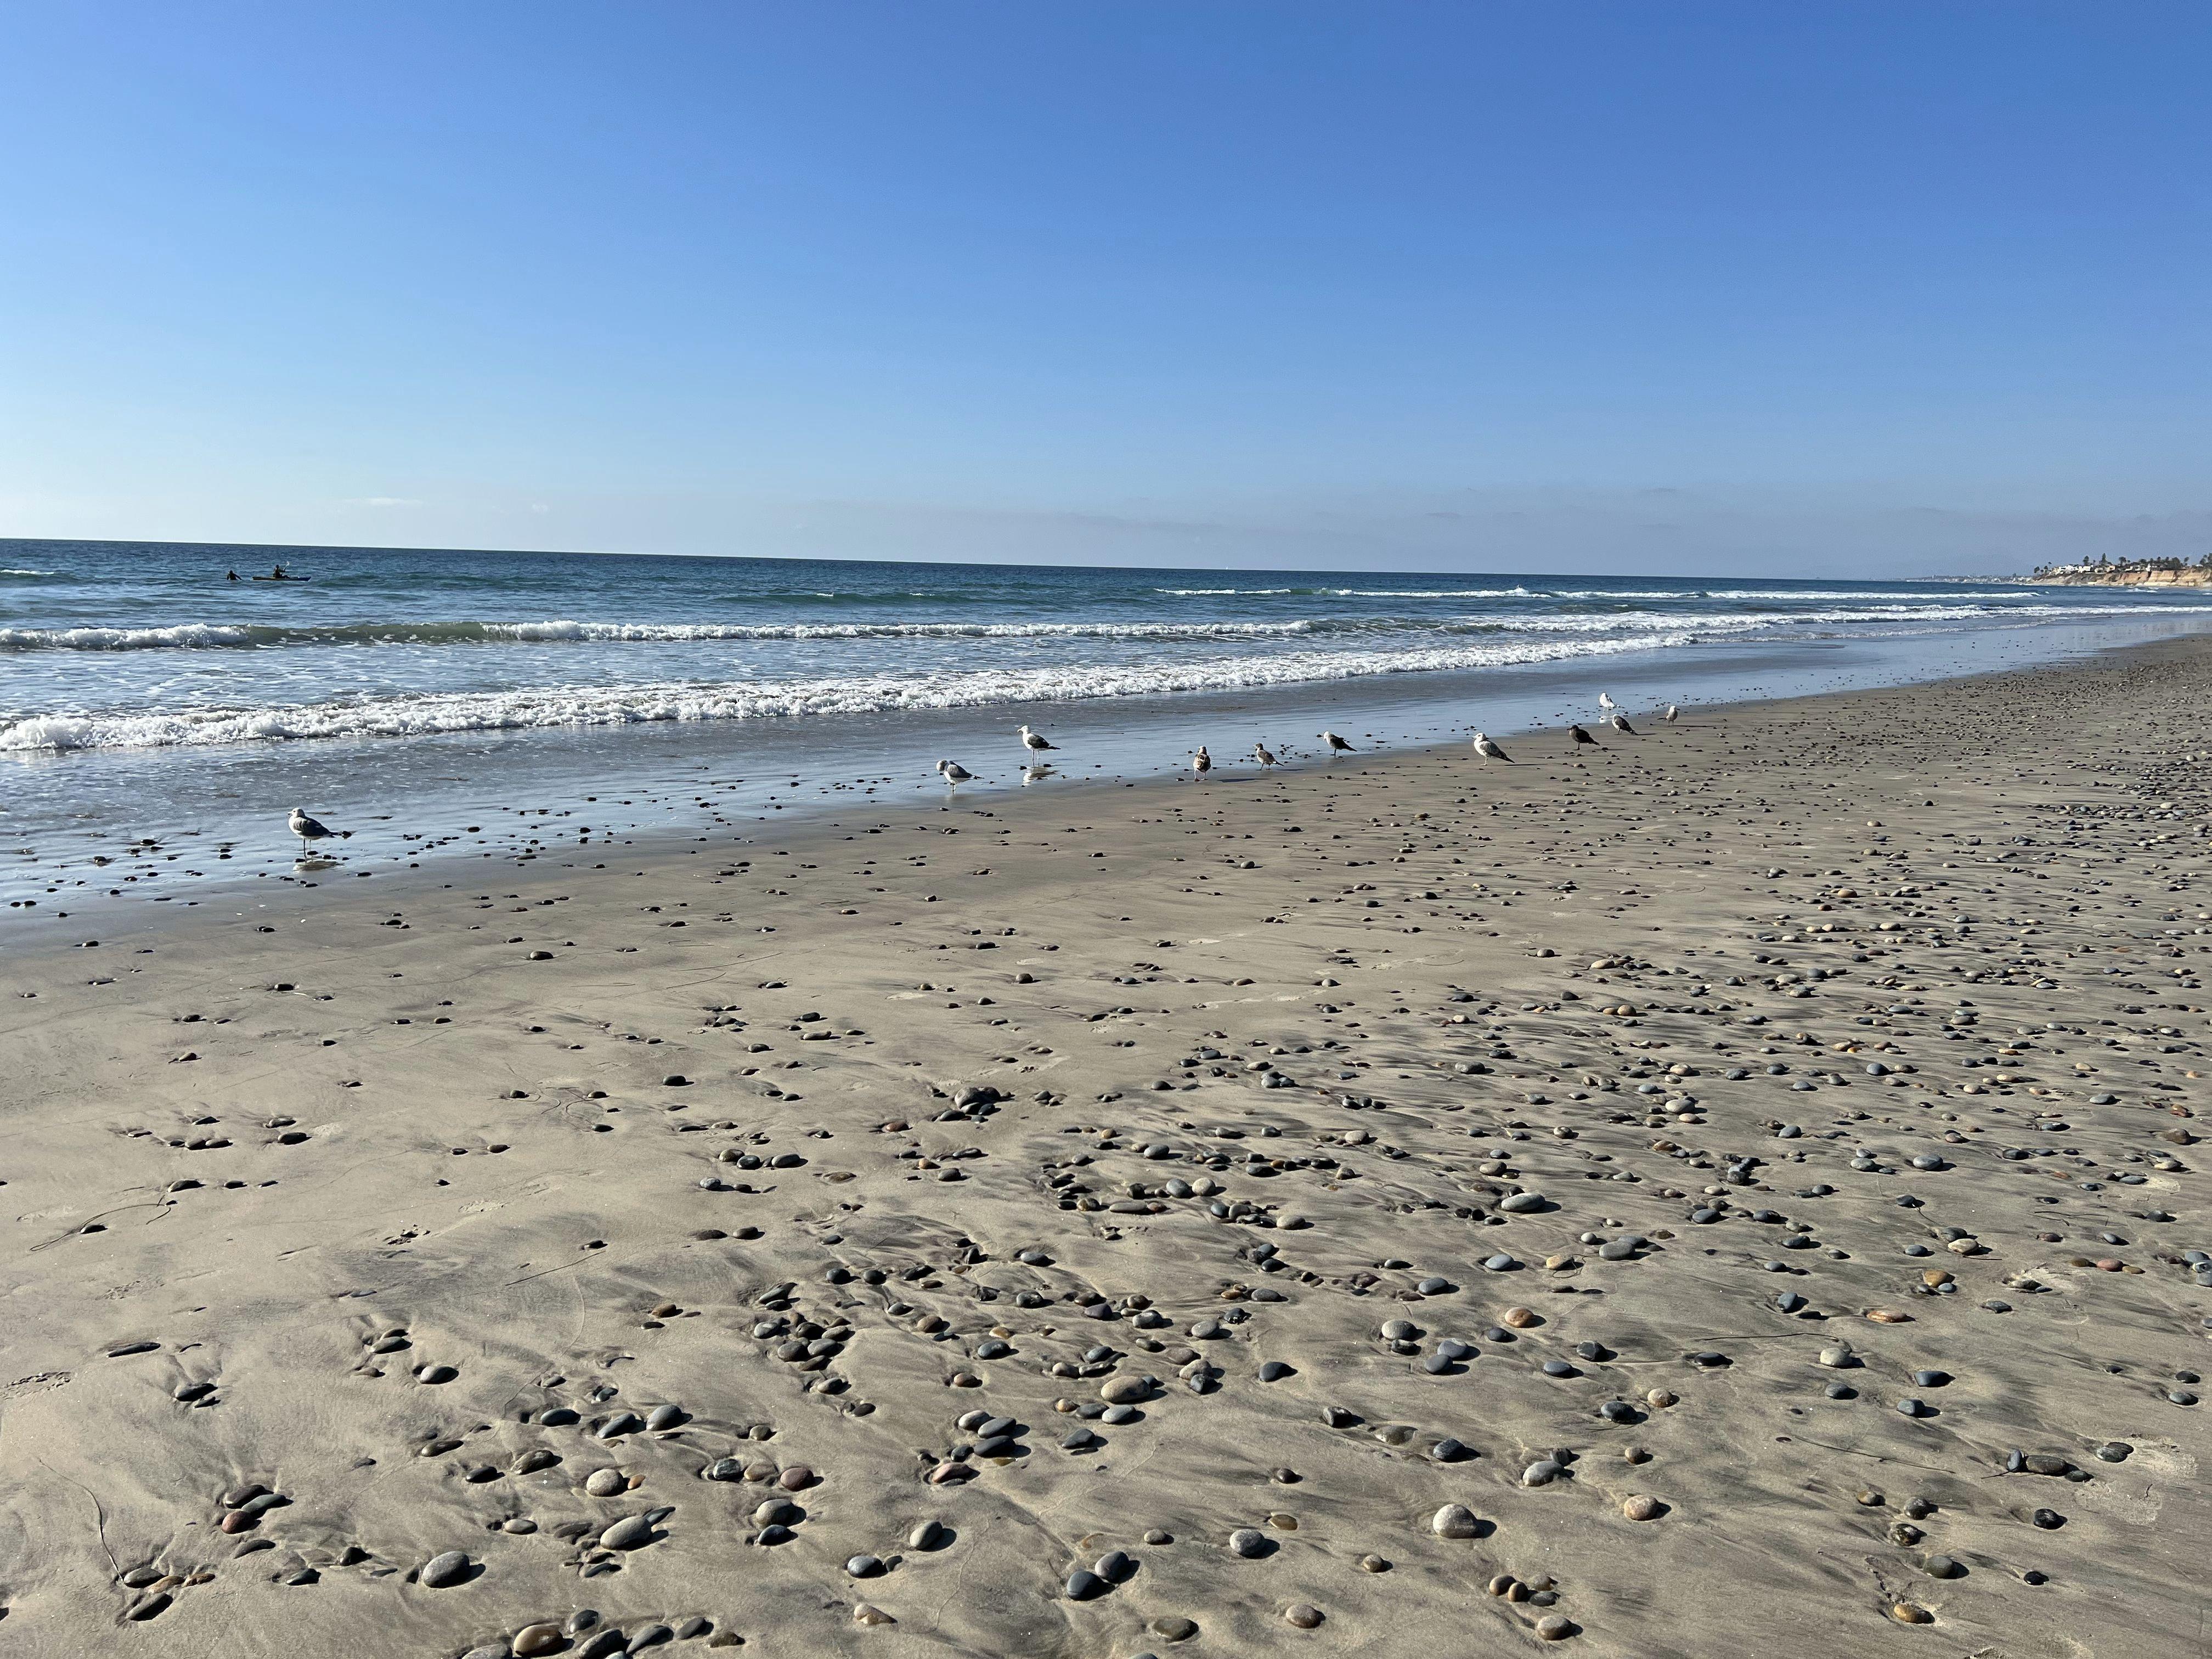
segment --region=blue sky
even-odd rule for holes
[[[1127,562],[1834,574],[2001,568],[2079,550],[2197,552],[2212,544],[2206,177],[2212,10],[2196,3],[1607,4],[1206,3],[229,4],[13,7],[0,36],[0,534]]]

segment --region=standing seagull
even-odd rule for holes
[[[1263,743],[1255,743],[1254,754],[1264,769],[1271,769],[1277,764],[1277,756],[1265,747]]]
[[[1209,753],[1204,745],[1200,745],[1191,757],[1194,778],[1201,779],[1208,774],[1212,764]]]
[[[291,810],[289,820],[289,830],[301,839],[303,855],[309,848],[310,843],[335,835],[343,838],[349,838],[351,830],[334,830],[296,806]]]
[[[1034,733],[1025,724],[1019,726],[1019,734],[1022,741],[1027,749],[1034,752],[1043,752],[1055,750],[1058,746],[1039,734]]]
[[[1608,693],[1601,690],[1598,699],[1598,703],[1601,709],[1609,713],[1614,711],[1619,706],[1610,696]]]
[[[1473,745],[1477,753],[1486,757],[1511,763],[1510,757],[1507,756],[1498,743],[1484,732],[1478,731],[1474,734]]]
[[[935,770],[944,776],[950,788],[956,788],[960,784],[972,780],[974,775],[957,763],[949,759],[942,759],[936,763]]]
[[[1326,744],[1332,757],[1338,752],[1355,752],[1352,745],[1339,735],[1328,731],[1325,731],[1318,734]]]
[[[1668,723],[1671,724],[1678,721],[1680,711],[1676,705],[1669,703],[1664,711],[1662,718]]]
[[[1628,735],[1638,735],[1621,714],[1616,712],[1611,715],[1609,723],[1613,728]]]
[[[1570,726],[1569,732],[1572,744],[1577,747],[1584,745],[1599,746],[1595,738],[1578,723]]]

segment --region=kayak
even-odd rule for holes
[[[249,579],[257,581],[304,582],[312,580],[312,577],[295,576],[254,575]]]

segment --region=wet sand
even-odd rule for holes
[[[0,1383],[0,1650],[30,1655],[682,1653],[1056,1656],[1560,1649],[1641,1659],[1728,1650],[2066,1656],[2199,1652],[2208,1257],[2202,1180],[2209,649],[2185,642],[2014,675],[1705,712],[1572,754],[1559,732],[1505,740],[1510,765],[1453,749],[1018,797],[808,827],[343,879],[238,903],[62,921],[3,961],[8,1359]]]

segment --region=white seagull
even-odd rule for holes
[[[1327,745],[1332,756],[1340,752],[1355,752],[1351,744],[1339,735],[1328,731],[1325,731],[1318,734]]]
[[[1618,708],[1619,705],[1610,696],[1608,693],[1601,690],[1598,699],[1598,703],[1601,708],[1609,713]]]
[[[1277,757],[1275,754],[1266,748],[1263,743],[1255,743],[1254,754],[1263,768],[1272,768],[1277,764]]]
[[[1670,703],[1666,708],[1662,718],[1669,724],[1678,721],[1680,710],[1676,705]]]
[[[949,787],[956,788],[961,783],[971,781],[974,775],[957,763],[949,759],[942,759],[937,763],[934,769],[945,777]]]
[[[1498,743],[1484,732],[1478,731],[1473,736],[1473,745],[1477,753],[1487,758],[1510,763],[1510,757],[1507,756]]]
[[[335,836],[349,839],[351,830],[340,831],[332,830],[296,805],[291,811],[289,820],[289,830],[301,839],[303,854],[308,850],[311,842]]]
[[[1212,763],[1209,754],[1205,745],[1200,745],[1191,757],[1194,778],[1202,778],[1210,771]]]
[[[1042,752],[1055,750],[1058,746],[1039,734],[1033,732],[1025,724],[1019,726],[1019,733],[1022,742],[1028,750],[1036,752]]]

